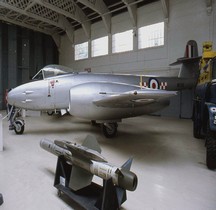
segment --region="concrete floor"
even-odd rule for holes
[[[205,152],[204,141],[192,138],[192,124],[191,120],[184,120],[147,116],[124,120],[119,126],[119,132],[117,137],[113,139],[105,139],[101,133],[99,128],[91,126],[89,122],[68,116],[61,117],[55,116],[51,117],[44,115],[41,117],[27,117],[25,133],[19,136],[12,131],[8,131],[8,123],[5,119],[3,123],[4,151],[0,153],[0,193],[2,193],[4,198],[4,203],[0,208],[2,210],[45,210],[49,209],[56,210],[80,209],[75,205],[67,200],[64,201],[57,196],[57,190],[53,186],[57,157],[41,149],[39,145],[40,140],[44,138],[53,140],[59,139],[81,143],[87,134],[95,135],[100,143],[102,150],[102,154],[111,163],[117,166],[121,166],[129,157],[134,156],[134,161],[132,167],[132,171],[136,173],[139,179],[138,186],[136,191],[127,193],[128,199],[122,206],[123,210],[196,210],[216,210],[216,171],[211,171],[206,168],[205,163]]]

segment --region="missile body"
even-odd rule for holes
[[[126,190],[134,191],[136,189],[138,180],[136,174],[130,171],[130,167],[132,163],[132,159],[129,159],[122,167],[118,167],[108,164],[105,158],[100,154],[101,150],[95,138],[91,136],[87,136],[83,144],[84,145],[73,144],[69,142],[63,141],[56,141],[53,143],[52,141],[44,139],[40,141],[40,146],[47,151],[57,156],[64,156],[67,161],[73,166],[70,179],[69,186],[72,190],[76,191],[90,185],[94,174],[95,175],[105,180],[112,179],[113,184],[118,186]]]

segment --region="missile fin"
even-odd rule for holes
[[[95,137],[90,135],[87,135],[87,136],[84,141],[82,145],[83,146],[87,147],[88,148],[96,151],[100,153],[101,153],[101,149]]]
[[[60,147],[66,149],[68,148],[66,146],[65,147],[66,143],[70,143],[70,142],[59,140],[54,140],[54,144],[55,144]]]
[[[118,205],[121,206],[121,204],[125,202],[127,199],[127,197],[126,190],[119,187],[116,187],[116,192],[118,200]]]
[[[121,168],[125,169],[129,171],[131,167],[133,159],[132,157],[130,158],[123,164]]]
[[[72,169],[70,179],[69,186],[72,190],[76,191],[88,186],[89,185],[91,184],[93,176],[92,174],[81,168],[76,166],[73,166]]]

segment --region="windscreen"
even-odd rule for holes
[[[73,71],[69,68],[64,66],[56,65],[49,65],[47,66],[46,66],[39,71],[32,79],[33,80],[41,80],[56,76],[67,74]]]

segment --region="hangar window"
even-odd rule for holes
[[[153,47],[164,45],[164,22],[159,22],[161,23],[158,23],[142,27],[138,29],[138,45],[139,49]]]
[[[88,42],[83,42],[85,43],[77,44],[75,46],[75,60],[85,59],[88,58]]]
[[[128,51],[133,50],[133,34],[132,30],[129,30],[121,33],[117,33],[112,36],[112,52],[115,53]]]
[[[106,37],[97,38],[99,39],[92,40],[92,57],[100,56],[105,55],[109,54],[108,53],[108,36],[104,36]]]

